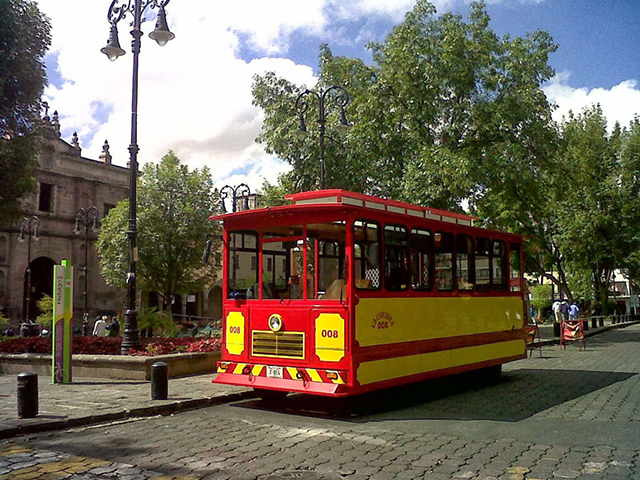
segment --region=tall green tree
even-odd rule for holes
[[[46,81],[45,69],[43,59],[50,44],[50,24],[48,18],[38,10],[36,2],[28,0],[0,0],[0,185],[0,224],[8,224],[18,219],[22,214],[20,199],[35,190],[35,169],[37,165],[37,159],[41,104],[40,100]]]
[[[349,189],[444,208],[459,208],[462,203],[480,204],[488,194],[521,192],[536,182],[536,170],[549,159],[549,144],[555,140],[550,106],[539,86],[554,75],[547,58],[557,47],[546,32],[539,31],[524,37],[498,37],[489,25],[490,20],[483,2],[472,3],[467,22],[461,15],[445,14],[437,17],[434,6],[426,0],[418,0],[403,22],[394,28],[383,43],[369,43],[373,65],[365,65],[361,60],[333,56],[328,46],[321,46],[318,89],[324,89],[334,84],[344,86],[353,98],[347,113],[354,126],[344,139],[329,128],[337,122],[337,109],[332,110],[328,122],[328,141],[325,146],[327,187]],[[265,111],[264,129],[257,141],[294,167],[280,181],[288,191],[317,188],[319,166],[316,137],[298,141],[293,136],[297,123],[294,107],[296,97],[303,89],[271,74],[255,77],[253,92],[254,102]],[[306,119],[315,132],[313,106]]]
[[[600,106],[593,106],[576,115],[571,114],[562,126],[563,149],[561,155],[567,174],[563,177],[557,176],[559,197],[557,203],[559,229],[556,237],[574,275],[591,278],[595,297],[602,306],[606,306],[614,270],[623,267],[640,248],[640,205],[637,180],[638,152],[634,152],[638,139],[637,122],[632,123],[629,130],[623,131],[618,124],[610,135],[605,128],[607,123]]]
[[[207,236],[217,240],[220,228],[209,220],[209,216],[218,210],[219,196],[214,189],[208,168],[190,171],[171,150],[158,164],[146,164],[138,181],[138,245],[137,282],[142,289],[163,294],[166,305],[171,305],[171,295],[191,293],[214,281],[214,266],[202,263],[202,253]],[[126,235],[128,224],[128,200],[123,200],[103,219],[97,245],[102,274],[110,285],[124,288],[128,264],[128,241]]]

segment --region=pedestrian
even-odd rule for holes
[[[569,308],[569,316],[570,320],[577,320],[578,318],[579,312],[580,310],[576,303],[577,302],[573,302]]]
[[[568,320],[569,308],[569,306],[567,302],[563,300],[560,305],[560,313],[561,311],[562,320]]]
[[[14,337],[15,335],[15,334],[10,324],[8,326],[4,332],[4,336],[10,337]]]
[[[101,337],[105,337],[106,335],[106,331],[107,323],[106,321],[107,317],[105,316],[101,317],[97,315],[93,331],[93,336]]]
[[[88,313],[84,313],[83,316],[83,321],[82,325],[81,332],[84,337],[88,336],[89,328],[89,326]]]
[[[111,322],[107,328],[108,328],[110,337],[117,337],[119,333],[120,329],[120,326],[115,316],[113,316]]]
[[[557,300],[553,302],[552,306],[552,310],[554,317],[555,324],[556,323],[560,324],[562,319],[561,314],[561,301]]]

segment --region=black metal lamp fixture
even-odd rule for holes
[[[25,272],[27,285],[26,288],[26,296],[25,301],[26,305],[24,317],[25,321],[30,321],[31,288],[31,270],[30,266],[31,260],[31,242],[32,238],[37,241],[40,237],[39,232],[39,225],[40,223],[38,217],[34,215],[29,218],[24,218],[20,225],[20,230],[19,241],[24,242],[26,238],[28,243],[27,252],[27,267]]]
[[[249,188],[246,184],[242,183],[234,187],[227,185],[221,188],[220,192],[221,204],[223,212],[227,213],[225,205],[225,200],[230,197],[232,201],[232,211],[234,214],[237,210],[237,200],[241,197],[244,201],[244,210],[249,210],[249,198],[251,194]]]
[[[75,217],[75,222],[74,233],[78,236],[81,232],[80,224],[84,224],[85,259],[83,271],[84,279],[84,286],[83,297],[84,303],[83,318],[88,315],[88,249],[89,251],[88,242],[89,230],[96,230],[98,227],[98,212],[97,207],[92,206],[87,209],[81,207],[77,211]]]
[[[142,15],[147,8],[159,10],[155,29],[149,36],[161,46],[176,37],[167,27],[165,7],[171,0],[113,0],[109,8],[107,17],[111,27],[108,45],[100,50],[113,61],[126,52],[120,47],[118,39],[117,24],[128,12],[133,15],[132,29],[131,34],[133,38],[132,45],[133,59],[131,141],[129,146],[130,160],[129,227],[126,234],[129,239],[129,268],[126,279],[127,287],[127,308],[125,312],[125,323],[121,348],[121,354],[127,354],[130,350],[140,348],[137,321],[136,294],[137,230],[137,211],[136,184],[138,168],[137,155],[139,148],[137,142],[138,67],[140,47]]]
[[[319,114],[318,122],[319,124],[319,143],[320,169],[320,189],[325,189],[325,171],[324,142],[326,118],[326,107],[328,95],[332,94],[336,105],[340,107],[340,122],[337,128],[342,132],[347,131],[351,126],[346,117],[345,108],[350,100],[347,90],[342,87],[337,85],[333,85],[325,90],[318,92],[307,89],[298,96],[296,102],[296,109],[299,113],[299,123],[298,130],[293,134],[298,138],[305,138],[309,134],[307,130],[304,115],[309,107],[307,96],[313,96],[318,100]]]

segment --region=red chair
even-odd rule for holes
[[[566,342],[577,341],[579,342],[579,350],[586,349],[585,337],[583,330],[583,325],[582,321],[573,321],[571,320],[567,321],[563,320],[562,325],[560,340],[560,345],[566,350]]]
[[[537,323],[525,324],[526,342],[527,348],[529,352],[529,356],[533,356],[533,351],[536,346],[536,338],[538,343],[537,344],[539,351],[540,357],[542,357],[542,352],[540,342],[541,341],[538,327]]]

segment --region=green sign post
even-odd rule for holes
[[[52,340],[52,383],[72,383],[72,342],[73,322],[72,318],[73,312],[73,268],[67,260],[63,260],[61,265],[54,265],[54,290]]]

